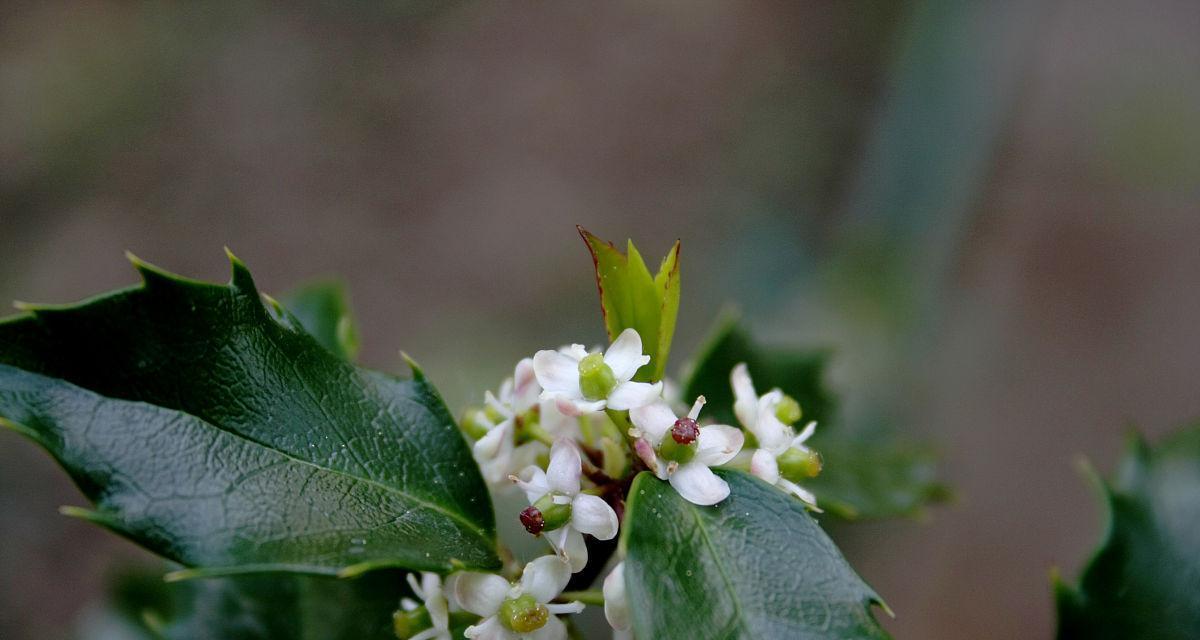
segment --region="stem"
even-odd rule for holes
[[[587,605],[599,606],[603,606],[604,602],[604,598],[602,592],[597,590],[584,590],[580,591],[565,591],[560,594],[557,599],[568,602],[573,601],[580,601]]]

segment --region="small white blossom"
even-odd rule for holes
[[[785,397],[781,389],[774,389],[760,397],[757,394],[745,363],[740,363],[731,371],[731,383],[735,396],[735,413],[742,425],[754,435],[758,442],[759,448],[753,452],[750,469],[752,474],[796,496],[814,510],[819,511],[814,494],[781,475],[779,460],[782,456],[795,455],[792,450],[809,456],[816,455],[804,444],[815,432],[816,422],[809,422],[799,435],[778,417],[777,410]]]
[[[422,600],[433,626],[412,636],[409,640],[450,640],[452,636],[449,629],[449,607],[447,599],[444,594],[441,578],[436,574],[428,572],[422,572],[419,584],[415,575],[411,573],[407,575],[407,580],[415,595]],[[417,609],[421,605],[409,598],[402,598],[401,607],[405,612]]]
[[[610,505],[598,496],[583,493],[581,489],[582,460],[575,443],[562,438],[553,444],[546,472],[536,466],[530,466],[511,478],[525,493],[532,506],[549,499],[550,509],[570,506],[569,519],[558,528],[542,534],[561,557],[568,562],[573,572],[578,572],[586,566],[588,554],[583,534],[589,534],[600,540],[609,540],[616,536],[619,527],[617,515]],[[537,534],[541,529],[528,529]]]
[[[649,356],[642,354],[642,341],[636,330],[631,328],[623,331],[604,354],[589,354],[582,345],[574,344],[559,350],[543,350],[536,353],[533,360],[536,377],[543,389],[542,399],[554,400],[561,413],[571,416],[608,409],[627,410],[648,404],[661,395],[662,383],[647,383],[631,381],[637,370],[651,361]]]
[[[631,626],[629,605],[626,594],[626,590],[623,573],[623,561],[613,568],[603,582],[602,591],[604,599],[604,608],[605,616],[612,628],[617,631],[628,631]]]
[[[725,425],[711,425],[699,427],[695,421],[704,402],[704,397],[699,397],[686,418],[678,419],[672,409],[662,400],[630,411],[630,419],[638,431],[639,443],[635,443],[635,450],[660,479],[668,480],[681,496],[692,503],[704,506],[717,504],[729,495],[728,484],[712,472],[710,467],[724,464],[737,455],[744,442],[744,435],[739,429]],[[692,451],[684,455],[675,454],[681,447],[695,447]]]
[[[518,583],[511,584],[499,575],[471,572],[458,573],[451,576],[449,587],[458,606],[483,618],[480,622],[467,628],[464,636],[481,640],[565,640],[567,636],[566,626],[555,616],[559,614],[580,613],[585,607],[578,601],[565,604],[550,604],[562,591],[569,581],[571,573],[566,563],[556,556],[543,556],[527,564]]]
[[[485,411],[480,413],[477,419],[485,424],[488,432],[473,445],[474,459],[479,463],[482,474],[487,481],[494,484],[501,483],[509,474],[534,462],[539,454],[546,450],[543,444],[532,441],[520,445],[516,444],[516,421],[533,407],[538,405],[540,388],[537,383],[532,359],[524,358],[516,365],[513,377],[505,380],[499,391],[499,398],[488,391],[485,395],[485,401],[492,414],[500,417],[498,421],[490,419]]]

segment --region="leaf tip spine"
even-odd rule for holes
[[[401,357],[410,368],[414,379],[422,381],[426,379],[423,369],[408,353],[403,350],[399,351]]]

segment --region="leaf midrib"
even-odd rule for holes
[[[356,476],[341,470],[325,467],[310,461],[302,459],[248,436],[207,420],[189,412],[143,401],[119,399],[100,394],[58,378],[46,376],[8,365],[2,367],[8,368],[74,388],[108,402],[126,402],[158,410],[176,413],[188,416],[216,430],[282,456],[286,459],[325,472],[377,487],[389,493],[401,496],[411,501],[444,515],[465,527],[484,542],[488,542],[488,538],[483,530],[467,519],[464,514],[452,512],[441,506],[371,478]],[[27,425],[11,420],[6,421],[23,427],[23,431],[37,431]]]
[[[751,631],[746,622],[741,601],[731,579],[722,564],[709,536],[698,509],[688,506],[687,508],[691,511],[700,535],[709,554],[713,558],[713,562],[721,576],[726,589],[731,595],[731,601],[734,606],[735,619],[738,626],[747,632]]]

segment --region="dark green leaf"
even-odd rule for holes
[[[334,280],[324,280],[304,284],[280,296],[280,303],[294,315],[304,329],[326,348],[347,360],[354,360],[359,348],[359,334],[351,313],[348,294],[342,282]]]
[[[745,362],[759,394],[777,387],[799,401],[803,411],[802,424],[814,419],[819,424],[817,432],[809,444],[821,453],[825,464],[820,476],[802,484],[816,494],[820,506],[831,514],[847,519],[917,515],[926,504],[945,500],[950,492],[937,480],[936,457],[927,449],[903,443],[878,433],[867,436],[837,425],[836,400],[823,381],[830,353],[822,350],[801,351],[787,348],[762,348],[754,342],[735,314],[726,313],[692,365],[685,382],[684,399],[704,395],[708,401],[704,411],[706,417],[726,424],[739,425],[732,409],[734,401],[729,374],[736,364]]]
[[[666,483],[645,472],[636,479],[630,493],[622,542],[626,547],[625,578],[637,638],[735,639],[789,638],[794,640],[888,638],[871,613],[871,604],[883,604],[876,594],[850,567],[837,548],[796,499],[742,472],[723,470],[717,473],[730,484],[731,496],[715,507],[699,507],[684,500]]]
[[[610,243],[600,239],[584,229],[578,229],[592,255],[606,330],[610,340],[614,340],[624,329],[632,328],[638,331],[643,343],[643,352],[651,356],[651,362],[640,369],[634,379],[641,381],[659,381],[663,376],[674,332],[680,298],[680,281],[678,258],[681,244],[677,241],[660,265],[657,275],[652,277],[643,259],[630,240],[627,245],[627,254],[623,254]]]
[[[828,350],[803,351],[784,348],[760,349],[741,325],[737,313],[725,313],[689,368],[684,385],[684,399],[690,401],[700,395],[706,396],[705,416],[723,424],[738,425],[733,410],[734,399],[729,375],[736,364],[745,362],[759,394],[778,387],[798,401],[803,409],[803,421],[816,420],[825,430],[834,417],[835,399],[823,380],[829,357]]]
[[[1058,638],[1064,640],[1086,639],[1090,640],[1121,639],[1158,640],[1200,638],[1200,449],[1200,426],[1191,426],[1153,449],[1136,438],[1111,484],[1098,480],[1109,510],[1109,523],[1105,540],[1083,571],[1078,588],[1054,580],[1059,619]]]
[[[145,284],[70,306],[33,308],[27,314],[0,321],[0,418],[50,451],[98,510],[68,509],[67,513],[90,519],[202,574],[274,570],[329,574],[389,566],[446,571],[455,566],[497,567],[491,502],[468,449],[437,392],[416,367],[411,381],[356,368],[324,349],[284,314],[274,317],[264,308],[246,267],[234,259],[233,281],[225,286],[185,280],[136,261]]]
[[[938,479],[937,456],[926,448],[905,443],[881,441],[850,436],[841,431],[825,434],[819,431],[809,443],[822,454],[825,465],[820,475],[803,483],[804,487],[815,493],[822,508],[829,513],[848,520],[897,516],[917,516],[929,504],[943,502],[951,497],[951,491]]]
[[[251,576],[180,582],[179,615],[163,629],[162,635],[169,640],[202,640],[212,638],[238,640],[396,640],[392,628],[392,616],[405,592],[402,573],[395,571],[379,571],[353,579],[285,575]]]
[[[111,587],[110,608],[125,622],[129,637],[163,640],[395,640],[392,625],[392,613],[398,608],[401,597],[408,595],[402,571],[383,570],[350,579],[282,574],[203,579],[165,584],[160,573],[127,572]],[[84,628],[80,637],[86,640],[92,637]]]

